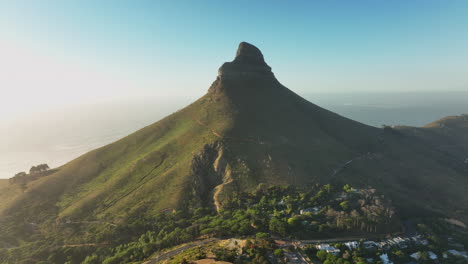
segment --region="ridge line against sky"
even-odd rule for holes
[[[233,60],[238,42],[247,41],[259,47],[279,80],[297,93],[324,92],[459,91],[468,91],[468,1],[407,0],[315,1],[138,1],[97,1],[19,0],[0,2],[0,87],[2,94],[0,113],[13,114],[18,111],[32,111],[47,104],[75,104],[124,99],[128,97],[202,95],[216,76],[217,70],[223,62]]]

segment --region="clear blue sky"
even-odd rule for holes
[[[375,92],[468,90],[468,1],[442,0],[386,0],[244,1],[184,1],[58,0],[0,1],[0,73],[0,89],[4,90],[0,104],[9,107],[17,100],[25,100],[29,104],[47,98],[64,103],[82,103],[106,99],[110,100],[142,96],[188,95],[193,96],[202,95],[216,77],[217,69],[223,62],[232,60],[239,42],[246,41],[259,47],[278,78],[285,85],[298,93],[319,92],[346,92],[369,91]]]

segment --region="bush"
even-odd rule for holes
[[[259,239],[267,239],[271,236],[267,233],[261,232],[257,232],[259,233],[256,233],[256,238]]]
[[[284,256],[284,251],[281,249],[275,249],[277,250],[273,250],[275,251],[273,252],[275,256],[279,258]]]

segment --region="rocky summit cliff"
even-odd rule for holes
[[[225,63],[220,67],[218,76],[204,96],[185,108],[118,141],[90,152],[62,166],[53,174],[28,183],[24,186],[11,185],[3,188],[0,194],[0,219],[10,234],[18,222],[34,223],[36,230],[49,230],[51,224],[78,221],[94,221],[120,223],[133,216],[153,215],[162,211],[183,208],[191,209],[201,206],[222,207],[224,198],[232,192],[253,190],[263,185],[294,185],[304,188],[319,183],[348,183],[354,186],[376,188],[392,199],[403,215],[432,214],[456,218],[466,222],[468,213],[468,166],[461,157],[466,148],[466,140],[449,150],[432,146],[423,138],[405,128],[390,128],[380,129],[362,124],[333,113],[305,100],[281,84],[275,77],[259,49],[242,41],[233,61]],[[28,229],[21,229],[21,235],[28,236]],[[444,134],[444,141],[450,136]],[[426,131],[431,127],[419,129]]]

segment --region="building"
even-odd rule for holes
[[[274,241],[279,248],[284,248],[289,246],[289,245],[286,241],[280,240],[274,240]]]
[[[387,254],[385,253],[381,255],[380,254],[380,258],[383,264],[392,264],[394,263],[390,261]]]
[[[468,254],[467,252],[463,252],[453,249],[447,251],[448,253],[453,255],[456,256],[460,256],[466,258],[468,258]]]
[[[420,235],[418,235],[416,236],[411,238],[417,245],[421,245],[425,246],[429,244],[428,240],[424,238]]]
[[[430,251],[428,252],[429,254],[429,258],[433,260],[439,259],[438,258],[438,257],[434,252]]]
[[[363,247],[367,249],[378,248],[379,246],[376,242],[372,241],[364,241],[363,243]]]
[[[320,207],[310,207],[312,208],[308,208],[300,210],[300,213],[301,215],[307,213],[317,214],[321,209]]]
[[[350,252],[351,251],[354,249],[359,247],[359,243],[356,241],[350,241],[352,242],[348,242],[344,243],[345,246],[349,248]]]
[[[318,244],[316,248],[319,250],[326,251],[328,253],[336,255],[340,254],[341,251],[338,249],[328,244],[320,244],[319,246]]]
[[[429,258],[432,260],[434,260],[438,259],[438,257],[434,252],[430,251],[428,251]],[[416,252],[412,254],[409,256],[415,259],[418,260],[420,257],[418,253],[419,252]]]

